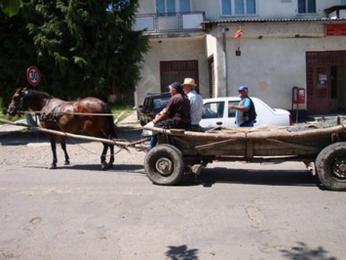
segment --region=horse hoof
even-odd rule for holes
[[[57,168],[56,164],[50,164],[52,165],[48,168],[51,169],[56,169]]]
[[[101,164],[101,169],[103,170],[107,170],[108,167],[107,164]]]
[[[64,165],[70,165],[70,161],[65,161]]]

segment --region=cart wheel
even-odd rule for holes
[[[171,145],[167,144],[163,144],[155,147],[148,152],[145,158],[144,167],[146,171],[148,177],[153,183],[161,185],[173,185],[178,183],[182,179],[184,172],[184,165],[181,151],[175,147]]]
[[[324,148],[318,155],[316,159],[316,168],[319,179],[326,188],[331,190],[344,191],[346,190],[346,142],[339,142],[330,145]]]

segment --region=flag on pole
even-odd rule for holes
[[[236,39],[240,38],[243,34],[243,30],[241,28],[239,29],[235,32],[234,37]]]

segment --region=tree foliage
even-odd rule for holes
[[[7,95],[16,87],[26,85],[25,71],[28,66],[35,65],[40,68],[43,78],[39,88],[60,97],[73,98],[80,96],[94,95],[103,98],[111,91],[112,83],[115,84],[119,93],[132,91],[140,76],[139,65],[148,46],[148,39],[140,33],[131,30],[135,17],[135,13],[139,2],[131,0],[89,0],[85,1],[79,0],[24,0],[18,14],[12,17],[0,16],[0,43],[1,49],[5,50],[0,57],[0,67],[1,73],[0,77],[1,95]]]
[[[5,14],[10,17],[18,13],[21,4],[21,0],[0,0],[0,8],[4,13]]]

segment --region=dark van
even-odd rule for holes
[[[164,108],[165,108],[171,96],[170,93],[164,93],[156,94],[150,93],[149,95],[148,93],[144,100],[143,105],[139,106],[138,110],[137,111],[139,121],[142,126],[153,120],[156,115]]]

